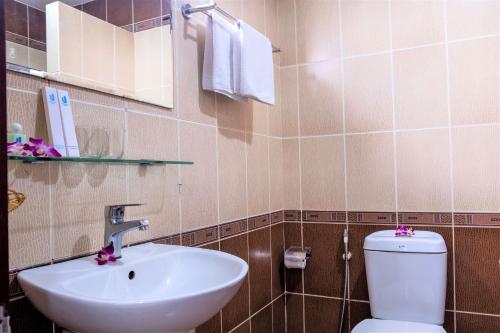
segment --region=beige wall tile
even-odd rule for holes
[[[298,110],[298,85],[297,68],[293,67],[294,68],[283,68],[280,70],[281,78],[281,106],[283,137],[296,137],[299,133],[298,121],[299,117]]]
[[[123,29],[119,28],[114,28],[115,36],[115,62],[114,60],[115,85],[117,90],[133,94],[135,90],[135,57],[134,34]]]
[[[349,210],[366,211],[396,211],[395,194],[395,182],[393,133],[382,133],[380,134],[356,135],[350,135],[346,137],[347,171],[347,201]]]
[[[266,10],[265,8],[266,16],[266,35],[271,41],[275,46],[279,46],[279,38],[278,25],[280,14],[281,14],[278,9],[278,4],[279,0],[265,0]]]
[[[327,210],[345,210],[345,183],[343,139],[340,135],[335,137],[326,137],[301,139],[301,165],[302,175],[301,179],[302,185],[302,205],[303,209]]]
[[[449,0],[447,3],[448,18],[447,16],[448,28],[448,36],[451,40],[456,39],[487,35],[500,32],[500,2],[493,0]]]
[[[34,77],[30,75],[20,73],[11,71],[7,71],[7,88],[15,88],[34,92],[38,92],[44,86],[48,84],[47,80]]]
[[[283,132],[282,129],[282,110],[281,112],[282,107],[281,86],[281,78],[280,71],[279,67],[275,66],[274,70],[275,90],[275,106],[269,106],[269,136],[281,137]]]
[[[242,19],[244,20],[254,28],[263,34],[266,34],[266,0],[253,0],[251,1],[242,1]]]
[[[245,110],[243,111],[245,116],[246,131],[266,135],[268,135],[269,131],[269,121],[270,107],[265,104],[252,100],[245,104]]]
[[[416,1],[400,0],[391,1],[392,34],[393,40],[393,48],[403,48],[416,46],[426,44],[435,43],[444,41],[444,5],[443,0],[420,0]]]
[[[299,143],[299,139],[287,139],[283,141],[283,171],[284,205],[284,209],[298,209],[301,207],[300,178],[300,164]]]
[[[248,209],[248,215],[250,216],[257,215],[269,212],[269,151],[268,138],[263,136],[247,134],[246,138],[247,150],[247,169]]]
[[[22,66],[29,67],[29,47],[15,43],[6,40],[6,62]]]
[[[340,57],[340,41],[338,1],[322,0],[311,0],[309,1],[296,1],[296,7],[297,13],[301,13],[297,17],[298,62],[300,64],[332,59]]]
[[[246,174],[245,137],[244,133],[230,130],[218,129],[218,168],[219,190],[219,222],[224,222],[245,217],[247,213]]]
[[[453,164],[454,186],[454,196],[455,210],[460,211],[500,211],[500,129],[497,124],[496,126],[485,126],[479,127],[457,128],[453,129]]]
[[[113,25],[87,14],[82,14],[83,46],[83,70],[82,74],[84,81],[89,81],[95,84],[101,85],[106,88],[113,88],[115,84],[115,80],[113,71],[114,67],[114,29]]]
[[[451,211],[450,165],[449,154],[449,138],[447,129],[439,129],[437,130],[429,130],[398,133],[396,138],[397,148],[397,174],[398,196],[398,207],[400,211]]]
[[[495,122],[500,121],[500,104],[498,88],[500,84],[500,77],[498,74],[500,71],[500,38],[496,37],[488,38],[450,44],[449,49],[450,79],[450,97],[452,120],[453,124],[469,124]]]
[[[215,93],[202,91],[201,86],[205,31],[204,18],[196,15],[190,20],[178,19],[174,29],[179,32],[175,39],[176,41],[174,49],[175,53],[176,69],[179,74],[175,79],[177,86],[177,104],[179,111],[179,118],[209,124],[216,124]]]
[[[165,160],[174,160],[178,159],[177,139],[177,126],[176,121],[168,119],[164,119],[156,117],[146,117],[139,114],[127,112],[127,147],[126,156],[129,158],[145,158]]]
[[[28,137],[43,138],[48,142],[49,141],[42,98],[40,95],[8,90],[7,93],[7,122],[9,126],[13,123],[16,122],[20,123],[23,127],[23,131]]]
[[[346,132],[363,132],[370,131],[387,130],[392,128],[391,72],[390,55],[377,55],[351,59],[345,61],[345,105],[346,127]]]
[[[420,128],[447,125],[448,121],[447,88],[446,65],[446,56],[444,46],[437,46],[407,50],[394,53],[394,82],[395,104],[396,128]]]
[[[181,160],[193,161],[194,165],[181,168],[182,185],[181,190],[182,224],[183,231],[195,229],[200,227],[213,225],[218,223],[217,200],[217,177],[216,138],[217,132],[214,127],[204,126],[186,123],[180,123],[180,156]]]
[[[50,178],[48,165],[28,165],[17,162],[9,162],[8,175],[8,188],[24,194],[26,198],[22,205],[16,210],[9,214],[9,269],[14,269],[37,264],[50,262],[51,257],[50,248],[50,203],[45,199],[49,198],[50,192]]]
[[[217,4],[224,10],[236,17],[241,17],[242,15],[242,0],[220,0]]]
[[[295,0],[278,0],[279,18],[279,24],[278,28],[279,34],[279,46],[281,50],[280,55],[280,65],[285,66],[295,64],[297,63],[297,55],[296,57],[297,50],[296,39]]]
[[[219,127],[239,130],[244,131],[245,129],[245,121],[248,116],[250,123],[253,127],[253,114],[247,115],[247,110],[248,108],[247,103],[251,102],[243,102],[237,101],[220,94],[216,94],[217,116],[217,123]]]
[[[389,10],[389,1],[382,0],[378,1],[362,0],[341,0],[341,8],[343,39],[344,55],[348,56],[362,54],[384,51],[390,48]]]
[[[280,210],[284,208],[284,188],[283,165],[283,142],[281,139],[269,138],[269,151],[270,185],[270,211],[275,211]]]
[[[72,101],[78,101],[91,103],[98,104],[104,106],[109,106],[117,108],[125,108],[125,102],[123,98],[116,96],[80,87],[57,82],[53,81],[49,81],[51,87],[58,89],[62,89],[68,91],[70,97]]]
[[[149,239],[162,237],[180,232],[179,205],[178,172],[177,167],[170,165],[165,166],[155,166],[151,167],[139,166],[129,166],[127,174],[128,186],[128,202],[145,204],[143,206],[127,208],[126,215],[127,220],[146,219],[149,221],[149,228],[145,231],[135,231],[127,234],[123,241],[126,243],[132,243]]]
[[[315,135],[341,133],[343,131],[342,114],[342,81],[340,68],[341,64],[337,59],[332,61],[324,62],[299,67],[299,99],[300,131],[301,135]]]
[[[30,47],[28,51],[29,61],[29,67],[38,70],[46,72],[47,70],[47,54],[45,51],[41,51],[37,49],[31,48]]]

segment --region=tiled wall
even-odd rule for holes
[[[323,1],[279,0],[279,36],[281,51],[281,72],[285,209],[290,209],[285,226],[286,246],[300,244],[312,247],[312,257],[304,273],[287,271],[287,306],[288,332],[334,332],[338,324],[344,274],[341,240],[343,229],[349,228],[351,260],[349,317],[345,325],[352,327],[361,320],[370,316],[362,247],[364,237],[373,231],[396,228],[397,222],[416,226],[417,230],[435,230],[445,237],[449,253],[447,306],[445,327],[449,333],[500,332],[500,101],[498,91],[500,80],[500,2],[464,0]]]
[[[204,16],[200,13],[187,22],[180,15],[180,5],[174,5],[175,108],[171,109],[160,108],[118,97],[8,72],[8,122],[19,121],[29,135],[46,138],[46,128],[39,89],[46,84],[70,90],[76,126],[105,127],[126,131],[125,157],[195,161],[193,166],[142,167],[68,164],[47,164],[27,165],[13,162],[9,164],[9,187],[25,193],[27,198],[22,207],[10,215],[10,259],[13,272],[33,265],[46,264],[94,252],[102,246],[104,229],[103,208],[107,204],[145,202],[147,206],[128,209],[127,218],[147,218],[151,222],[149,231],[128,234],[127,243],[154,240],[167,243],[209,247],[236,254],[249,262],[250,270],[247,280],[236,297],[220,314],[196,331],[205,332],[251,332],[284,332],[285,322],[283,268],[280,264],[284,241],[284,225],[280,213],[283,208],[281,122],[280,104],[270,107],[256,103],[242,104],[202,91],[200,87],[204,37]],[[219,2],[225,8],[267,33],[276,45],[277,5],[274,1],[239,1]],[[13,332],[52,332],[53,324],[35,312],[19,291],[13,273],[11,291],[16,294],[11,304]],[[275,66],[276,80],[279,87],[279,67]]]

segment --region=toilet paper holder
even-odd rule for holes
[[[311,247],[290,246],[285,252],[284,255],[284,259],[285,267],[291,269],[305,269],[307,262],[311,256]]]

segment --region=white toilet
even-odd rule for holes
[[[354,327],[351,333],[446,333],[442,326],[444,321],[446,290],[447,262],[447,249],[442,236],[437,233],[417,230],[412,237],[396,237],[394,230],[386,230],[373,233],[365,238],[364,247],[366,271],[372,319],[366,319]]]

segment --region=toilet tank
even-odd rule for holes
[[[447,249],[442,236],[434,232],[422,231],[416,231],[412,237],[397,237],[394,230],[386,230],[373,233],[365,238],[364,246],[365,262],[372,318],[419,322],[440,325],[444,322],[446,291],[447,261]]]

